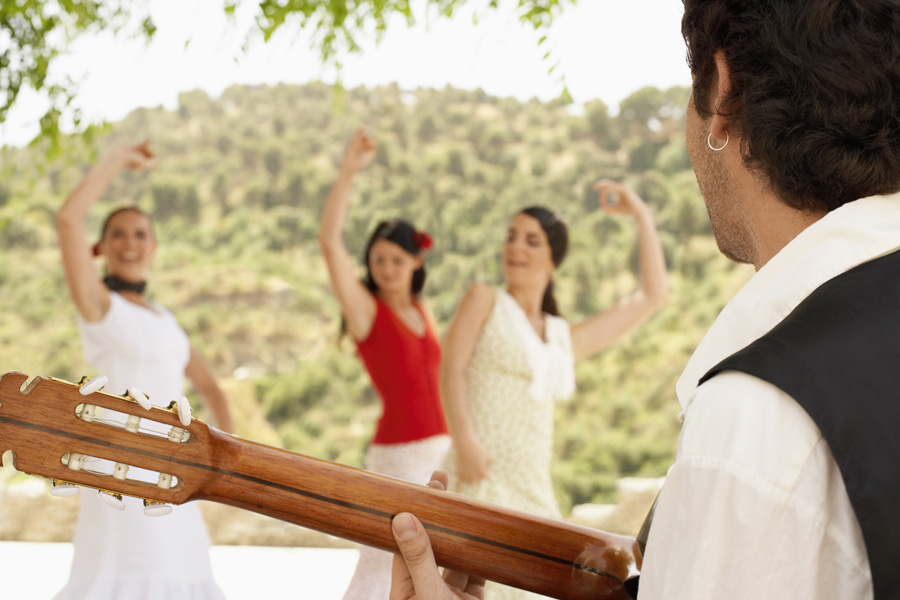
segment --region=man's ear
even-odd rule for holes
[[[727,96],[730,94],[733,88],[730,69],[723,51],[718,49],[714,55],[717,71],[717,80],[715,92],[712,99],[713,113],[710,124],[710,131],[713,137],[724,142],[729,136],[729,127],[731,123],[730,118],[721,114],[729,112],[728,108],[725,104]]]

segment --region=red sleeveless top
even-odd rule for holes
[[[426,325],[425,335],[419,338],[378,297],[373,295],[376,302],[375,320],[367,339],[356,343],[358,352],[382,401],[383,413],[377,425],[373,443],[392,444],[414,441],[448,432],[439,392],[439,371],[442,351],[420,304],[413,302]]]

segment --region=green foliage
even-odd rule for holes
[[[52,153],[59,153],[59,121],[64,112],[70,114],[76,127],[81,126],[81,112],[73,103],[78,87],[72,80],[48,82],[47,78],[51,66],[70,40],[78,36],[111,29],[117,31],[127,24],[133,2],[129,0],[102,1],[88,0],[75,2],[64,0],[6,0],[0,3],[0,39],[4,39],[4,49],[0,57],[0,89],[4,92],[0,98],[0,123],[4,122],[10,109],[16,102],[23,88],[45,93],[51,105],[40,119],[41,137],[49,140]],[[157,29],[149,17],[144,17],[137,29],[148,41]],[[93,130],[82,128],[89,136]]]
[[[430,114],[426,114],[422,119],[419,124],[417,133],[419,140],[426,143],[433,141],[438,133],[436,122],[434,116]]]
[[[256,381],[256,395],[260,400],[267,419],[277,423],[281,423],[288,420],[299,418],[307,411],[315,407],[328,391],[331,375],[323,366],[312,363],[304,366],[289,376],[272,376]]]
[[[678,137],[661,148],[657,154],[655,164],[656,168],[667,175],[674,175],[679,172],[691,169],[691,163],[689,158],[684,140]]]
[[[665,133],[672,133],[679,123],[683,123],[684,111],[690,92],[688,88],[677,86],[664,90],[649,86],[641,89],[631,94],[620,103],[619,119],[624,125],[629,134],[645,134],[650,131],[668,130]]]
[[[510,215],[530,204],[543,204],[560,211],[570,226],[570,252],[556,277],[559,304],[567,318],[575,321],[608,307],[635,289],[636,232],[632,221],[600,213],[591,184],[601,176],[628,180],[650,204],[660,229],[672,286],[670,305],[618,345],[577,364],[577,396],[557,408],[554,476],[561,505],[614,500],[615,480],[624,475],[663,476],[672,460],[678,431],[674,382],[705,329],[748,274],[719,256],[692,171],[677,150],[683,135],[683,117],[671,116],[655,132],[646,127],[611,144],[596,125],[605,108],[595,104],[582,115],[569,115],[560,103],[521,102],[458,89],[402,91],[396,85],[346,90],[344,113],[333,112],[335,88],[317,82],[301,86],[234,86],[215,99],[192,93],[183,95],[178,110],[139,109],[114,126],[99,146],[151,138],[160,163],[151,173],[123,173],[88,219],[88,231],[96,233],[108,208],[130,202],[154,211],[160,245],[150,288],[153,299],[170,308],[229,389],[245,389],[240,402],[267,417],[284,447],[359,467],[381,408],[350,342],[338,343],[339,319],[316,238],[319,218],[349,132],[362,123],[380,140],[380,157],[358,177],[344,238],[356,258],[377,220],[404,217],[432,234],[436,246],[427,254],[426,298],[443,332],[467,286],[476,280],[498,285],[502,280],[499,255]],[[81,358],[74,311],[65,293],[54,229],[54,213],[94,159],[76,151],[36,172],[39,149],[4,150],[0,164],[0,243],[0,276],[5,310],[0,325],[0,373],[12,369],[72,379],[93,372]],[[655,159],[630,169],[629,152],[648,143],[657,149]],[[429,114],[435,128],[429,140],[420,139],[417,125]],[[250,439],[271,433],[239,429],[239,434]],[[650,111],[660,118],[664,104]],[[618,117],[608,131],[619,132]],[[646,94],[666,102],[666,94]]]
[[[200,207],[196,184],[189,179],[182,177],[169,179],[155,178],[151,185],[151,193],[154,207],[153,216],[160,221],[167,221],[173,218],[178,217],[196,223],[199,218]]]
[[[282,153],[280,147],[276,145],[272,145],[266,150],[264,154],[263,160],[265,168],[271,177],[275,178],[280,174],[282,167]]]
[[[617,123],[614,119],[609,116],[606,104],[599,100],[595,100],[585,104],[585,111],[590,131],[593,136],[596,143],[607,150],[613,151],[618,149],[620,142]]]
[[[643,141],[630,149],[628,156],[628,166],[631,171],[640,172],[647,170],[656,164],[657,157],[661,148],[659,143],[652,141]]]

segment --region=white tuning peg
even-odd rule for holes
[[[141,419],[134,415],[128,415],[126,422],[125,429],[130,432],[135,433],[139,432]]]
[[[82,409],[80,416],[81,419],[87,422],[93,422],[94,420],[96,410],[96,406],[89,404],[85,404]]]
[[[180,443],[184,443],[185,439],[186,430],[178,427],[173,426],[170,430],[168,434],[168,439],[173,442]]]
[[[82,489],[78,486],[59,480],[53,479],[53,486],[50,491],[50,495],[56,497],[71,497],[79,494]]]
[[[79,389],[79,394],[86,396],[101,390],[108,382],[108,377],[101,375],[89,380],[81,385]]]
[[[98,495],[107,505],[120,511],[125,510],[125,502],[120,494],[111,493],[100,490],[98,491]]]
[[[136,401],[140,406],[146,410],[151,410],[152,405],[149,399],[145,394],[135,387],[129,387],[126,394]]]
[[[189,401],[185,396],[182,396],[180,400],[176,402],[179,419],[183,426],[187,427],[191,423],[192,411]]]
[[[122,463],[115,463],[113,475],[114,478],[123,481],[127,479],[127,474],[129,469],[129,465]]]
[[[172,474],[160,473],[158,478],[157,487],[164,489],[170,489],[172,486]]]
[[[172,513],[173,509],[172,505],[153,501],[144,500],[144,504],[143,515],[153,517],[164,516]]]
[[[76,453],[72,453],[68,455],[67,467],[72,470],[78,471],[82,469],[84,460],[84,455]]]

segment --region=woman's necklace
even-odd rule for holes
[[[114,275],[106,275],[103,280],[103,282],[110,291],[123,291],[134,292],[139,294],[143,294],[146,288],[146,281],[132,282],[124,280]]]

